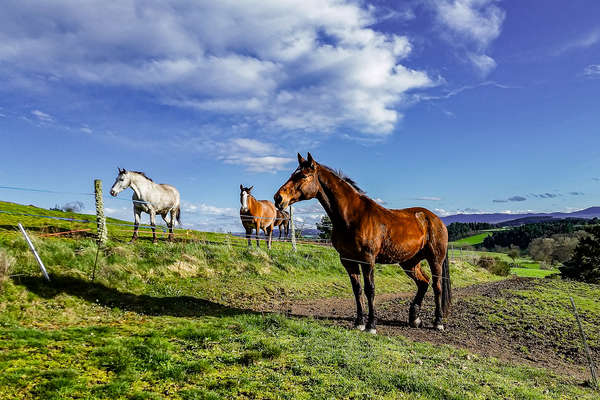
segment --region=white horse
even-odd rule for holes
[[[157,238],[155,229],[156,223],[156,215],[160,214],[167,225],[169,229],[169,241],[173,241],[173,227],[176,219],[180,225],[180,194],[176,188],[167,184],[156,184],[142,172],[136,171],[128,171],[124,169],[118,168],[119,173],[110,191],[111,196],[116,196],[122,191],[130,187],[134,191],[132,198],[135,221],[134,233],[131,242],[133,242],[137,239],[140,220],[142,211],[150,214],[150,222],[153,234],[153,243],[157,243]]]

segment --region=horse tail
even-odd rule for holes
[[[448,250],[446,250],[446,256],[443,262],[442,267],[442,300],[441,298],[442,311],[445,317],[448,314],[451,303],[451,284],[449,270],[449,259]]]
[[[181,209],[179,206],[177,209],[176,215],[176,219],[178,223],[181,226],[182,225],[180,215],[181,217]]]

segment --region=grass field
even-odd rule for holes
[[[53,282],[44,282],[24,240],[14,233],[15,216],[0,215],[0,270],[13,276],[0,276],[0,399],[109,399],[332,398],[420,399],[507,398],[596,398],[595,393],[574,379],[542,369],[515,365],[450,347],[410,341],[401,337],[374,336],[323,324],[309,318],[285,317],[285,302],[304,299],[352,296],[349,281],[333,248],[302,244],[294,254],[287,243],[275,243],[272,251],[247,249],[242,240],[219,234],[192,233],[183,241],[153,245],[147,240],[127,245],[128,234],[114,235],[100,253],[95,283],[90,280],[97,247],[92,237],[39,237],[46,231],[72,228],[71,223],[52,225],[34,218],[24,222],[50,272]],[[397,266],[377,266],[376,273],[377,293],[414,291],[414,285]],[[454,288],[501,279],[463,260],[453,259],[450,267]],[[282,310],[282,314],[256,312],[263,309]],[[37,211],[26,207],[19,211]]]
[[[452,246],[459,247],[468,246],[472,246],[483,243],[484,239],[492,234],[492,232],[490,232],[486,231],[486,232],[481,233],[464,238],[450,243]]]
[[[529,258],[517,257],[514,262],[519,266],[510,268],[510,274],[522,277],[530,277],[541,278],[559,273],[558,269],[554,268],[550,269],[542,269],[539,262],[537,262]],[[471,264],[476,263],[477,259],[483,256],[493,257],[506,262],[512,265],[513,261],[507,254],[496,252],[455,249],[449,252],[451,259],[464,261]]]

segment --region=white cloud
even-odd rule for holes
[[[506,12],[496,5],[497,0],[431,0],[430,3],[435,11],[437,20],[441,27],[442,34],[450,43],[454,44],[459,48],[467,51],[466,56],[477,69],[485,76],[495,68],[496,62],[485,53],[492,42],[500,35]]]
[[[293,158],[283,156],[290,153],[273,144],[255,139],[240,137],[220,140],[210,136],[195,136],[193,137],[182,137],[176,138],[170,143],[179,149],[201,153],[217,159],[227,164],[244,166],[248,171],[255,172],[265,172],[274,173],[281,170],[289,169],[288,165],[296,160]]]
[[[431,196],[420,196],[422,197],[417,197],[416,200],[431,201],[439,201],[443,200],[439,197]]]
[[[379,204],[382,205],[386,205],[387,203],[386,201],[380,198],[374,198],[373,200]]]
[[[134,0],[111,2],[91,0],[83,8],[76,0],[58,0],[48,3],[12,2],[4,6],[0,19],[0,75],[14,76],[14,82],[41,79],[48,82],[127,88],[148,94],[157,102],[226,115],[230,118],[245,120],[262,129],[320,132],[330,132],[343,128],[348,131],[383,135],[391,133],[402,116],[399,108],[405,104],[408,92],[435,85],[426,72],[412,69],[399,63],[412,52],[412,44],[406,36],[382,33],[372,28],[381,12],[374,6],[365,6],[360,0],[263,0],[260,4],[235,0],[209,1],[176,0],[139,2]],[[263,162],[278,164],[279,160],[267,159]]]
[[[186,213],[205,215],[212,215],[234,217],[239,217],[239,210],[232,208],[223,207],[219,207],[202,203],[193,203],[182,201],[182,211]]]
[[[584,76],[591,77],[600,77],[600,64],[593,64],[585,67],[583,72]]]
[[[584,35],[570,40],[564,43],[554,50],[553,55],[555,56],[559,56],[569,51],[576,49],[584,49],[592,46],[600,42],[600,30],[594,30],[589,32]]]
[[[31,114],[37,118],[40,122],[49,123],[54,121],[54,118],[50,115],[46,113],[39,110],[33,110],[32,109]]]

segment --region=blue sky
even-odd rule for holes
[[[391,208],[422,205],[442,215],[464,212],[570,211],[600,204],[600,95],[600,3],[594,1],[526,3],[515,1],[471,0],[365,1],[320,0],[206,1],[91,1],[83,8],[78,1],[28,2],[4,1],[0,15],[0,133],[3,140],[0,185],[83,193],[91,192],[93,178],[102,178],[106,187],[113,183],[117,166],[144,171],[156,181],[173,184],[180,190],[184,203],[183,218],[186,225],[211,230],[238,230],[239,184],[254,185],[256,197],[269,199],[296,166],[296,153],[310,151],[317,161],[343,170],[372,196]],[[94,208],[91,196],[24,192],[0,189],[0,199],[48,207],[80,199],[88,212]],[[107,199],[109,214],[131,220],[130,192],[123,192],[117,200]],[[299,216],[311,223],[321,214],[315,202],[299,205]]]

